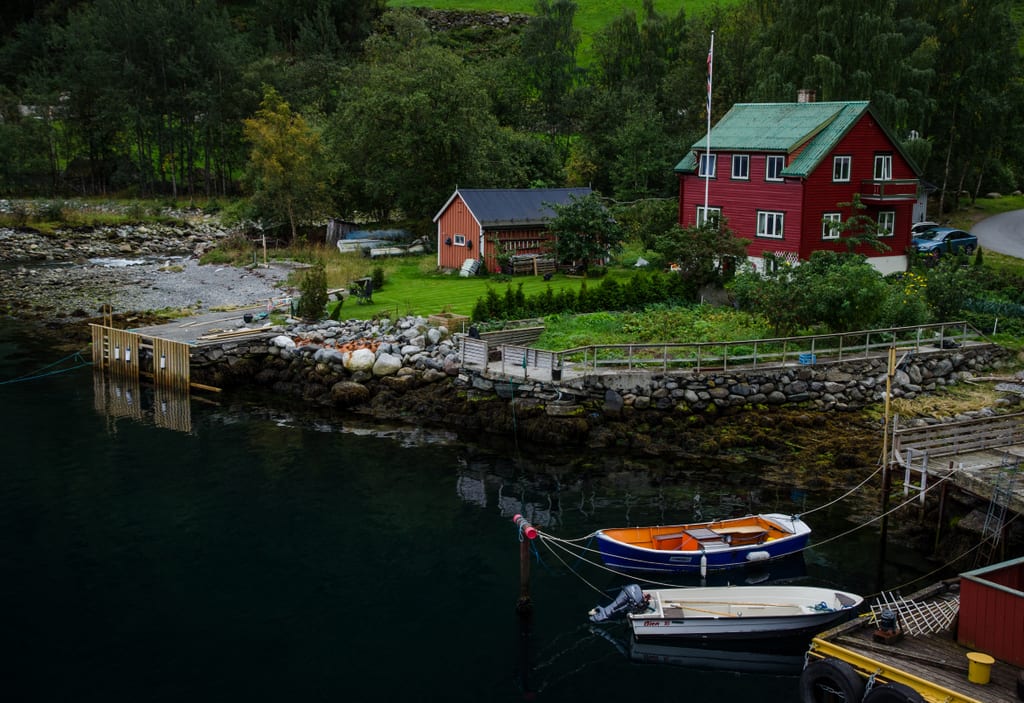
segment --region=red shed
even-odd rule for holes
[[[906,270],[910,231],[919,197],[919,171],[865,101],[737,104],[710,130],[710,152],[707,137],[696,143],[675,168],[680,180],[679,223],[689,227],[708,218],[723,217],[737,236],[752,241],[747,254],[756,266],[767,252],[795,260],[805,260],[816,250],[846,251],[846,245],[835,226],[856,214],[868,215],[889,231],[882,240],[890,249],[884,253],[862,244],[860,250],[882,274]],[[867,209],[856,213],[851,205],[856,194]]]
[[[549,205],[567,205],[574,198],[583,198],[592,192],[590,188],[562,188],[558,189],[457,189],[433,219],[437,224],[438,267],[456,269],[461,268],[467,259],[481,260],[488,272],[499,273],[498,253],[519,254],[544,254],[552,237],[546,225],[555,214]]]
[[[961,574],[959,619],[957,638],[961,645],[984,652],[998,659],[1019,667],[1024,667],[1024,557]]]

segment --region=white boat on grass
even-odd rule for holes
[[[625,614],[636,640],[665,640],[722,643],[732,641],[749,643],[753,640],[765,639],[810,637],[841,621],[853,617],[863,601],[862,596],[828,588],[797,586],[737,586],[653,589],[644,591],[636,583],[625,587],[612,604],[590,610],[590,621],[601,622],[621,613]]]

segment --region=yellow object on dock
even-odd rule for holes
[[[991,668],[995,661],[992,656],[978,652],[970,652],[966,655],[969,661],[968,678],[970,682],[978,684],[989,684],[991,673]]]

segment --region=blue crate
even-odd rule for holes
[[[811,365],[816,364],[816,354],[810,353],[801,353],[799,356],[799,363],[803,365]]]

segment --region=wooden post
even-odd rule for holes
[[[519,557],[520,561],[520,592],[517,604],[517,612],[519,616],[520,682],[525,699],[533,699],[534,695],[530,685],[530,675],[532,667],[530,652],[530,638],[533,609],[530,595],[529,574],[529,542],[537,537],[538,532],[522,515],[516,514],[512,519],[518,528],[520,547]]]
[[[517,610],[521,617],[528,617],[532,612],[532,605],[530,593],[530,575],[529,542],[537,537],[537,530],[520,514],[515,514],[513,521],[519,529],[520,549],[520,592],[517,604]]]
[[[944,482],[941,487],[939,499],[938,514],[933,551],[933,554],[938,553],[942,529],[944,521],[944,512],[948,486],[948,482]],[[954,470],[952,460],[950,463],[950,471]]]
[[[881,506],[882,516],[880,535],[879,556],[877,578],[877,590],[884,591],[884,567],[887,547],[888,515],[889,501],[891,489],[891,475],[888,437],[889,431],[891,408],[890,398],[892,381],[895,371],[895,345],[889,348],[885,396],[885,416],[883,442],[883,468]]]

